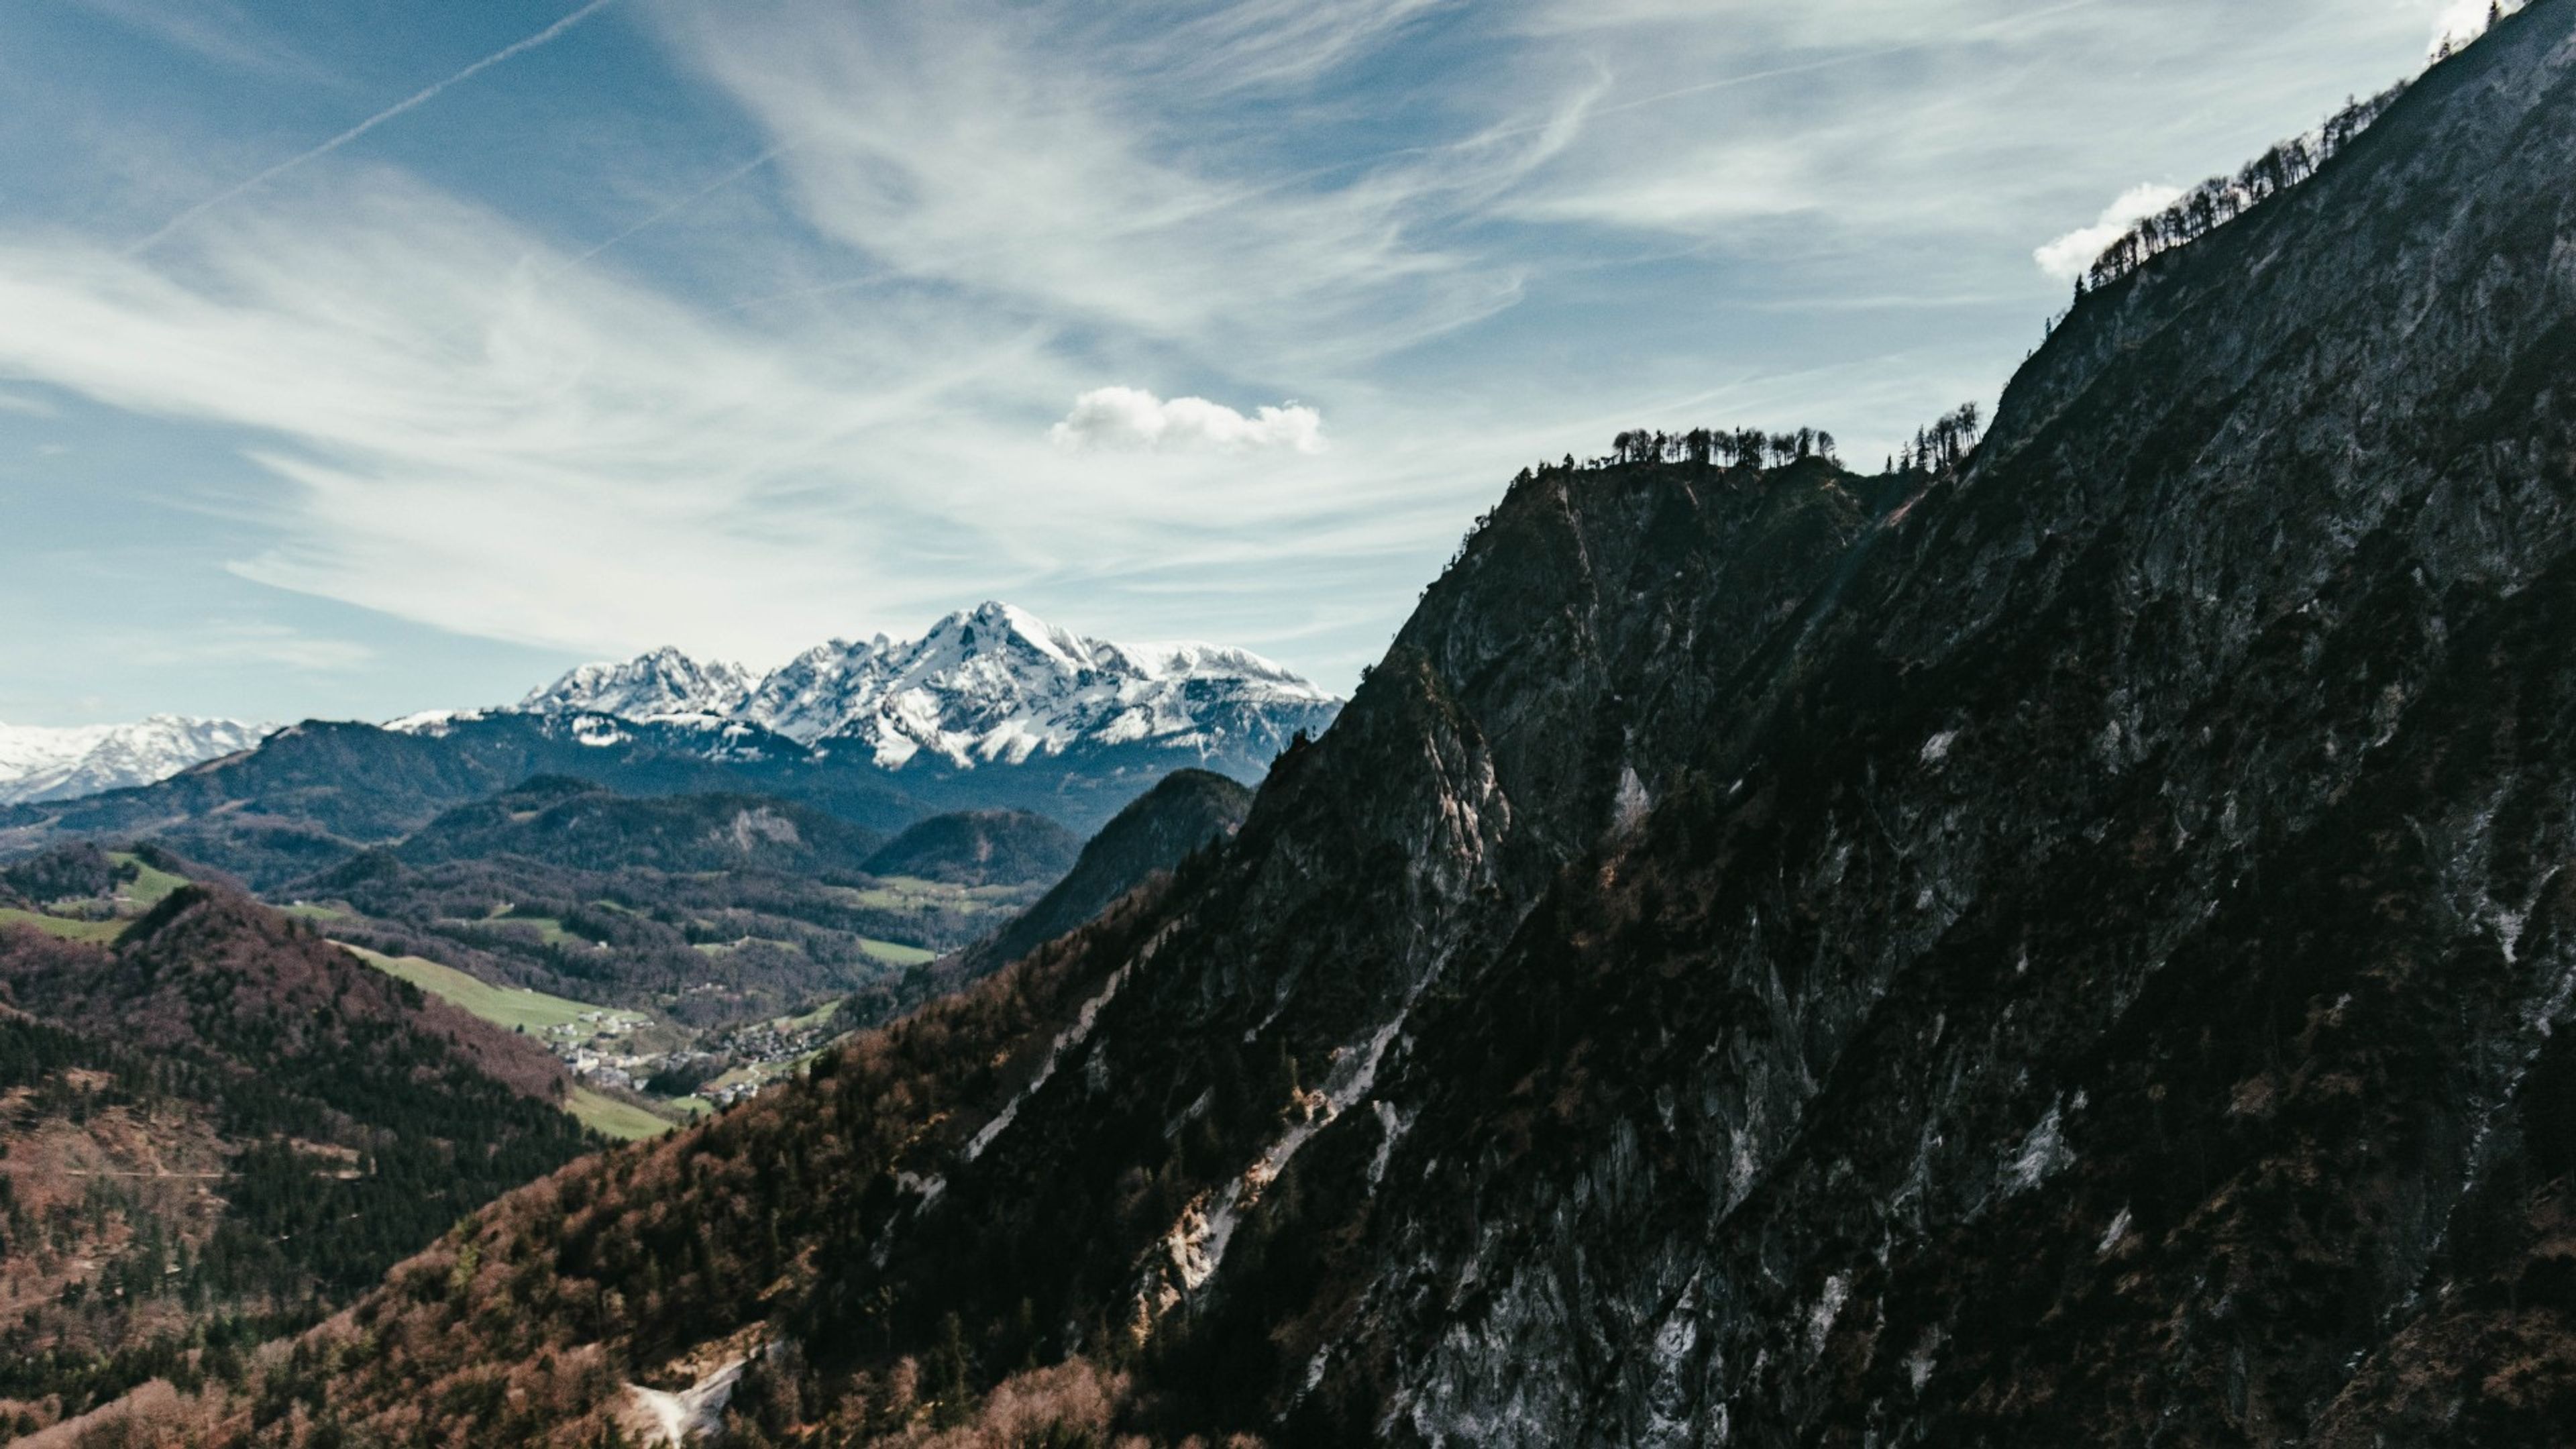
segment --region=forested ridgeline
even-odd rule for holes
[[[158,1374],[183,1381],[243,1372],[240,1348],[323,1315],[472,1208],[596,1145],[560,1107],[562,1070],[534,1045],[423,998],[414,988],[365,967],[305,927],[226,890],[192,886],[175,892],[110,946],[64,942],[23,927],[0,927],[0,1258],[0,1425],[51,1420]]]

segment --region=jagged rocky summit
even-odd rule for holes
[[[899,769],[916,760],[953,769],[1123,748],[1188,751],[1239,776],[1251,760],[1263,766],[1299,731],[1320,732],[1339,707],[1334,696],[1288,670],[1245,650],[1201,643],[1130,645],[1077,636],[1002,602],[946,615],[918,640],[833,641],[808,651],[764,678],[731,664],[702,664],[671,648],[658,649],[625,663],[584,665],[520,702],[522,712],[593,713],[649,721],[708,718],[744,721],[809,746],[862,751],[882,768]]]

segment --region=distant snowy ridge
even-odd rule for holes
[[[735,665],[702,663],[667,647],[626,662],[585,665],[522,701],[519,710],[546,714],[599,713],[644,720],[717,717],[755,724],[806,745],[861,747],[882,767],[894,770],[923,755],[962,769],[1121,746],[1267,758],[1298,729],[1319,730],[1340,707],[1336,697],[1285,668],[1246,650],[1205,643],[1122,644],[1075,635],[1008,604],[991,602],[944,617],[918,640],[833,641],[808,651],[762,679]]]
[[[275,731],[276,725],[164,714],[131,723],[68,727],[0,726],[0,805],[69,799],[162,780],[200,763],[250,749]]]
[[[731,716],[742,709],[758,681],[742,665],[697,661],[673,648],[664,647],[622,663],[603,662],[579,666],[550,685],[532,692],[516,706],[520,711],[538,713],[598,712],[640,722],[688,716]]]

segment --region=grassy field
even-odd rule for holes
[[[0,909],[0,925],[25,924],[58,938],[90,942],[112,942],[135,918],[151,910],[188,881],[182,877],[145,865],[132,853],[110,851],[109,858],[120,866],[130,866],[138,873],[131,883],[121,883],[114,897],[115,919],[88,920],[15,909]]]
[[[520,912],[516,907],[498,906],[480,918],[445,918],[436,923],[443,928],[523,928],[534,933],[542,945],[555,946],[567,944],[586,946],[591,943],[568,932],[560,918]]]
[[[515,913],[495,917],[488,923],[497,926],[533,927],[543,945],[554,946],[570,943],[578,945],[588,945],[567,931],[559,918],[531,915],[522,915]]]
[[[838,999],[825,1002],[805,1014],[777,1019],[775,1024],[780,1030],[790,1032],[825,1026],[840,1010],[842,1004]]]
[[[654,1137],[673,1130],[674,1123],[636,1106],[604,1095],[587,1087],[575,1087],[566,1101],[565,1109],[585,1125],[606,1136],[623,1141]]]
[[[139,912],[148,912],[173,892],[188,882],[183,877],[145,865],[133,853],[111,852],[110,859],[120,865],[130,865],[137,870],[137,878],[119,895]]]
[[[893,965],[906,966],[924,963],[935,959],[937,953],[919,947],[861,937],[860,945],[870,956]]]
[[[462,971],[419,957],[395,957],[340,943],[359,958],[485,1020],[507,1027],[524,1027],[533,1032],[580,1021],[584,1014],[605,1009],[527,989],[502,988],[482,981]],[[632,1016],[637,1013],[611,1012],[615,1015]]]
[[[879,878],[874,888],[832,887],[830,893],[853,905],[875,910],[945,909],[968,915],[1017,910],[1044,893],[1041,887],[1023,885],[966,887],[909,877],[892,876]]]
[[[770,938],[749,937],[737,941],[727,942],[697,943],[691,948],[707,956],[720,956],[728,954],[750,944],[762,944],[792,952],[801,950],[799,944],[793,941]]]
[[[741,1084],[774,1082],[800,1075],[818,1058],[833,1048],[828,1043],[791,1058],[777,1061],[748,1064],[732,1068],[707,1082],[700,1090],[704,1092]]]
[[[132,922],[122,919],[84,921],[15,909],[0,909],[0,926],[23,924],[60,938],[78,941],[105,942],[114,940]]]
[[[280,913],[291,917],[325,923],[349,918],[350,913],[334,906],[307,902],[297,902],[288,906],[275,907]]]

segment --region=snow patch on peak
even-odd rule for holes
[[[1083,745],[1142,745],[1199,750],[1202,756],[1236,744],[1277,748],[1294,729],[1323,724],[1339,702],[1293,672],[1246,650],[1196,642],[1126,645],[1077,635],[1005,602],[989,601],[942,618],[917,641],[835,642],[810,650],[760,682],[743,709],[744,716],[803,744],[837,738],[867,749],[882,768],[901,768],[920,756],[964,770],[991,763],[1021,764]]]
[[[419,712],[386,722],[383,727],[392,732],[442,739],[458,725],[475,722],[488,716],[488,711],[477,709],[439,709]]]
[[[516,707],[522,712],[552,714],[599,713],[640,721],[733,715],[748,700],[757,681],[743,666],[726,662],[701,662],[667,645],[623,662],[604,662],[580,665],[549,685],[532,692]]]

